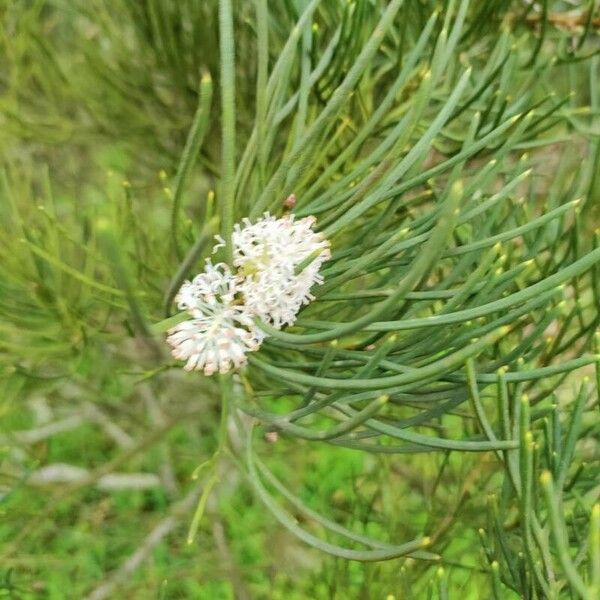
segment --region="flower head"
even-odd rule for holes
[[[227,265],[221,263],[214,265],[207,259],[204,272],[183,284],[175,299],[179,308],[190,313],[192,319],[184,321],[168,331],[167,343],[172,346],[172,354],[175,358],[186,361],[185,370],[201,370],[208,376],[216,372],[226,373],[245,364],[247,360],[246,353],[257,350],[264,339],[264,334],[254,325],[253,316],[244,305],[236,302],[237,280]]]
[[[278,219],[266,212],[264,217],[253,224],[247,219],[235,225],[232,237],[233,245],[234,266],[238,268],[238,285],[246,306],[259,317],[279,328],[286,324],[293,324],[301,307],[315,298],[310,291],[314,284],[320,284],[323,280],[319,272],[323,262],[330,258],[329,242],[319,233],[313,231],[314,216],[295,220],[293,213]]]
[[[256,316],[278,328],[286,324],[293,324],[301,307],[314,299],[311,287],[324,281],[319,273],[322,263],[330,258],[329,242],[319,233],[313,231],[314,216],[297,220],[290,214],[278,219],[266,212],[263,218],[254,223],[247,219],[236,225],[232,234],[234,271],[224,263],[214,264],[207,258],[204,271],[182,285],[175,298],[178,308],[189,313],[192,318],[180,323],[168,331],[167,341],[175,358],[186,361],[185,370],[201,370],[207,375],[226,373],[245,364],[248,352],[257,350],[266,336],[255,323]],[[213,254],[226,243],[218,235]]]
[[[264,336],[253,324],[243,307],[233,307],[223,308],[209,315],[196,315],[193,319],[184,321],[169,330],[167,340],[172,347],[172,354],[174,358],[186,361],[185,370],[199,370],[210,376],[216,372],[224,374],[247,363],[247,352],[258,350]]]
[[[207,258],[204,272],[196,275],[192,281],[185,281],[175,297],[175,302],[180,310],[187,310],[192,312],[196,310],[202,312],[204,307],[211,307],[221,304],[231,304],[237,291],[236,280],[228,266],[224,263],[212,264],[211,260]]]

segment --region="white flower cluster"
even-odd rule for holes
[[[234,266],[238,268],[240,289],[249,310],[276,328],[293,324],[301,307],[315,298],[310,292],[312,285],[324,282],[319,273],[322,263],[330,258],[329,242],[311,229],[317,219],[309,217],[295,221],[293,215],[278,219],[266,213],[264,218],[253,224],[245,218],[242,225],[236,224],[233,232]]]
[[[186,281],[179,291],[175,299],[179,309],[189,312],[193,319],[181,322],[168,332],[167,342],[172,346],[172,353],[175,358],[187,361],[184,369],[189,370],[201,370],[208,376],[216,372],[225,373],[244,364],[246,360],[246,352],[258,349],[264,338],[263,333],[256,327],[252,318],[244,306],[236,304],[237,280],[228,266],[223,263],[212,265],[211,261],[207,259],[205,270],[191,281]]]
[[[224,263],[213,264],[208,258],[204,272],[183,284],[175,299],[179,309],[188,312],[192,317],[169,330],[167,339],[174,357],[186,361],[185,370],[201,370],[208,376],[216,372],[225,373],[246,363],[246,354],[259,348],[265,336],[255,323],[255,316],[277,328],[293,324],[301,307],[315,298],[310,291],[313,285],[322,283],[323,279],[319,272],[323,262],[330,258],[329,242],[320,234],[313,231],[314,216],[296,220],[293,214],[278,218],[267,213],[253,225],[247,218],[235,225],[232,237],[234,271]],[[225,243],[217,236],[218,244],[213,248],[213,253]]]

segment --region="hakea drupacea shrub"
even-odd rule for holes
[[[175,298],[178,308],[193,317],[180,323],[168,331],[167,341],[172,347],[174,358],[186,361],[184,369],[203,371],[205,375],[224,374],[245,364],[247,353],[258,349],[266,336],[257,323],[257,318],[278,329],[294,323],[300,308],[314,299],[310,288],[324,281],[319,271],[324,261],[330,258],[330,244],[321,234],[312,230],[316,221],[314,217],[295,219],[293,214],[277,218],[265,212],[264,217],[253,223],[247,218],[235,225],[232,233],[233,269],[225,263],[213,264],[210,258],[206,259],[205,270],[190,281],[185,281]],[[220,236],[216,236],[217,242],[213,249],[213,254],[226,244]]]

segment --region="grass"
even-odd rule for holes
[[[399,574],[396,566],[350,564],[326,558],[316,551],[310,551],[269,519],[261,506],[256,504],[246,486],[236,484],[235,479],[220,486],[218,506],[213,507],[192,547],[185,544],[186,522],[182,522],[169,538],[154,549],[147,563],[126,584],[121,593],[137,598],[154,597],[160,588],[166,598],[189,597],[233,598],[234,579],[242,578],[249,597],[344,597],[358,589],[374,598],[398,589],[401,584],[413,588],[410,564],[406,574]],[[26,552],[20,551],[15,561],[15,582],[24,592],[23,597],[36,597],[36,592],[48,598],[82,597],[89,587],[115,568],[140,545],[140,532],[149,531],[168,509],[169,499],[160,491],[112,493],[108,495],[94,491],[86,491],[58,505],[51,519],[39,524]],[[318,450],[311,452],[298,466],[312,473],[304,484],[302,496],[305,501],[318,507],[325,504],[337,514],[360,523],[362,517],[349,504],[358,486],[364,505],[359,512],[376,510],[368,505],[385,501],[377,498],[378,477],[372,474],[355,482],[361,467],[356,458]],[[81,432],[88,450],[81,455],[82,439],[75,436],[57,436],[55,452],[62,461],[89,465],[106,459],[106,449],[90,443],[95,438],[92,430]],[[4,509],[15,525],[17,515],[25,519],[33,518],[48,503],[47,495],[24,490],[14,492]],[[398,475],[394,479],[396,492],[385,502],[402,509],[402,522],[410,518],[412,527],[421,528],[426,516]],[[467,532],[452,541],[447,556],[457,556],[457,562],[478,543],[476,536]],[[479,577],[468,571],[476,566],[468,561],[463,567],[467,574],[457,569],[453,577],[471,590],[471,597],[476,597]],[[214,527],[217,522],[227,532],[228,548],[225,556],[215,551]],[[186,459],[178,453],[173,456],[186,472]],[[278,469],[289,471],[290,464],[280,460]],[[381,527],[407,527],[401,523],[389,523]],[[17,532],[3,526],[3,536]],[[444,507],[437,506],[435,512],[441,516]],[[147,467],[150,471],[154,465],[149,458]],[[51,449],[46,460],[53,461]],[[423,577],[416,566],[416,577]]]

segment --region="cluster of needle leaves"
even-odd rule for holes
[[[6,414],[35,395],[91,398],[99,388],[113,396],[102,410],[117,414],[128,397],[147,410],[154,428],[48,505],[44,519],[64,500],[158,443],[168,467],[173,443],[163,440],[180,423],[213,410],[214,453],[192,436],[201,491],[189,538],[193,542],[208,503],[233,467],[277,522],[303,541],[337,558],[327,597],[344,577],[347,561],[400,561],[403,567],[384,591],[374,581],[386,567],[363,567],[364,582],[374,594],[411,589],[415,597],[447,596],[474,580],[496,598],[597,598],[600,593],[599,421],[600,357],[600,246],[597,232],[600,164],[600,66],[596,3],[574,9],[570,2],[389,0],[246,2],[47,0],[22,5],[3,1],[1,141],[6,150],[0,202],[0,364]],[[171,300],[183,280],[199,271],[216,232],[229,242],[235,221],[290,211],[289,195],[295,195],[294,215],[317,217],[317,227],[330,240],[333,254],[322,270],[324,281],[293,327],[279,331],[262,324],[270,336],[241,372],[218,381],[183,373],[168,357],[160,336],[175,317]],[[310,494],[307,451],[361,457],[363,472],[341,496]],[[10,486],[26,486],[29,469],[8,453]],[[457,534],[470,539],[470,555],[457,546]],[[20,536],[24,538],[40,527],[38,516]],[[186,461],[173,468],[183,478]]]

